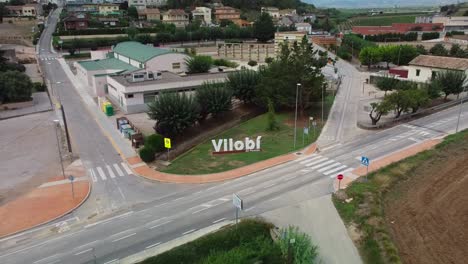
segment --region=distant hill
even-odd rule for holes
[[[324,7],[347,8],[369,8],[390,7],[399,6],[397,7],[406,6],[422,6],[443,5],[448,4],[457,3],[457,0],[395,0],[363,0],[359,1],[355,0],[303,0],[303,2],[309,3],[313,4],[318,7]]]

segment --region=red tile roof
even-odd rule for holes
[[[355,26],[352,28],[352,32],[357,34],[366,35],[374,35],[390,33],[407,33],[411,31],[435,31],[439,32],[443,30],[444,26],[442,23],[394,23],[390,26]]]

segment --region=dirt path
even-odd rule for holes
[[[423,163],[414,171],[414,176],[407,181],[399,184],[389,196],[385,209],[387,220],[401,256],[404,263],[414,264],[459,263],[466,263],[468,258],[468,250],[466,246],[468,239],[468,198],[466,194],[468,190],[468,135],[461,145],[450,144],[450,148],[440,149],[436,155]]]

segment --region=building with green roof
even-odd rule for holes
[[[90,92],[93,96],[105,96],[107,93],[106,75],[125,74],[141,71],[152,72],[163,72],[182,73],[187,71],[186,60],[188,56],[182,53],[178,53],[168,49],[158,48],[132,41],[120,42],[112,48],[112,51],[107,53],[105,59],[101,59],[85,61],[80,61],[75,63],[78,77],[88,84]]]

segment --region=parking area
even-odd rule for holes
[[[54,112],[49,112],[39,113],[0,121],[0,205],[12,200],[22,194],[27,192],[46,181],[51,177],[61,174],[54,123],[55,116]]]

